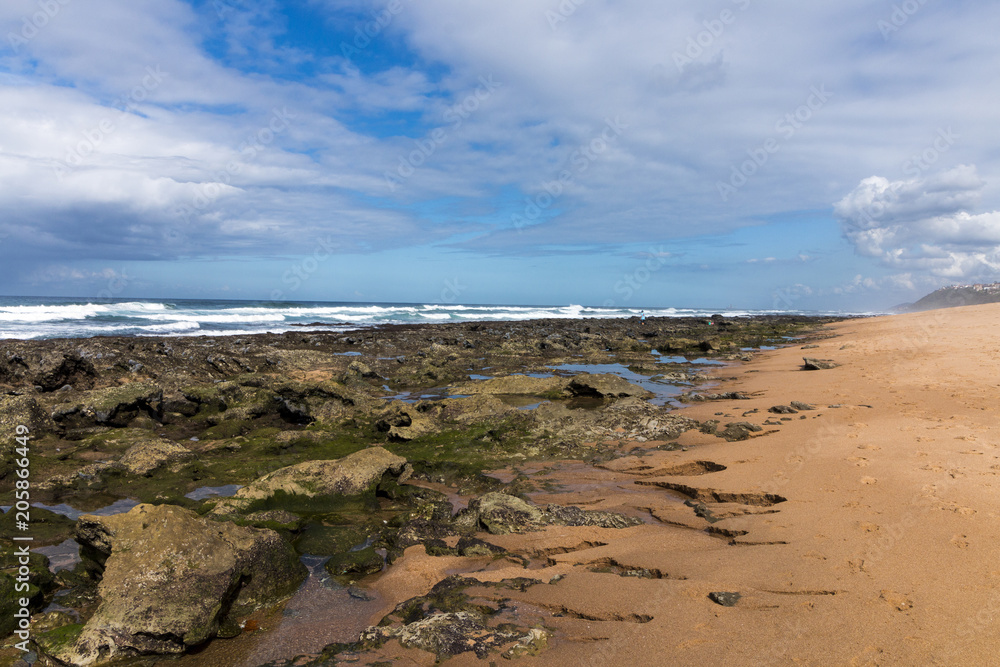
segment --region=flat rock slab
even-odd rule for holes
[[[278,494],[307,498],[360,495],[379,481],[386,472],[401,473],[407,460],[381,447],[370,447],[339,459],[322,461],[309,461],[279,469],[264,476],[242,488],[232,497],[220,501],[212,511],[215,515],[238,513],[257,503],[271,498]]]

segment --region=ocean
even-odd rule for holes
[[[93,299],[38,297],[0,297],[0,339],[79,338],[97,336],[166,336],[241,335],[270,332],[279,333],[308,327],[312,330],[346,331],[383,324],[397,324],[527,320],[549,318],[625,318],[639,316],[641,308],[611,308],[574,305],[526,306],[290,301],[249,301],[170,299]],[[645,308],[646,317],[707,317],[715,313],[733,317],[781,313],[803,315],[845,315],[810,311],[764,311],[723,309]]]

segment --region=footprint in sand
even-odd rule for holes
[[[850,457],[846,460],[853,463],[858,467],[867,467],[870,465],[867,459],[863,457]]]
[[[867,476],[860,479],[861,483],[867,485],[873,485],[877,483],[877,479],[873,477],[867,477]]]
[[[950,543],[961,549],[965,549],[969,547],[969,543],[966,535],[956,535],[951,538]]]

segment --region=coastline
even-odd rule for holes
[[[422,543],[404,548],[388,570],[367,582],[382,604],[367,621],[372,624],[401,601],[423,595],[455,572],[491,586],[466,585],[465,592],[499,606],[523,627],[546,627],[548,635],[524,663],[551,665],[639,664],[661,654],[665,664],[966,664],[987,659],[992,648],[989,616],[1000,607],[998,554],[989,537],[996,517],[994,476],[1000,475],[990,410],[999,392],[989,382],[1000,364],[986,346],[1000,308],[981,306],[827,324],[809,350],[798,344],[757,354],[751,361],[710,371],[720,384],[711,391],[744,393],[748,399],[697,402],[673,413],[701,423],[747,421],[764,428],[747,440],[725,441],[705,428],[684,430],[675,440],[629,439],[630,426],[586,444],[585,452],[602,452],[599,457],[501,466],[490,473],[507,485],[526,475],[533,483],[522,495],[540,508],[550,503],[629,517],[640,525],[612,528],[593,525],[555,525],[528,532],[477,535],[521,560],[428,555]],[[395,664],[434,664],[435,654],[401,646],[395,638],[364,657],[395,660]],[[824,371],[800,371],[803,356],[834,359],[840,366]],[[488,664],[497,654],[458,653],[447,664]],[[818,409],[776,415],[767,409],[795,401],[815,405]],[[733,607],[723,607],[707,597],[723,591],[741,594]],[[524,577],[539,582],[516,589],[494,587]],[[458,537],[446,537],[443,547],[454,548]],[[196,665],[198,656],[188,656],[182,663]]]
[[[645,484],[673,484],[675,498],[697,495],[714,514],[752,512],[710,523],[668,498],[669,490],[650,500],[650,511],[666,525],[633,527],[604,546],[556,556],[552,574],[567,574],[557,586],[532,588],[522,599],[565,607],[579,617],[559,620],[569,638],[536,661],[546,665],[655,664],[777,664],[848,665],[907,664],[988,664],[996,653],[996,615],[1000,607],[1000,547],[995,539],[1000,468],[995,412],[1000,356],[993,345],[1000,306],[989,305],[843,322],[824,327],[835,336],[806,351],[794,346],[768,352],[736,368],[717,372],[736,378],[723,381],[723,389],[751,393],[750,400],[703,403],[686,408],[685,415],[700,419],[767,415],[769,407],[801,400],[818,408],[785,416],[790,420],[751,440],[729,443],[689,430],[678,439],[687,452],[656,452],[633,460],[618,459],[613,467]],[[580,572],[581,564],[599,561],[664,573],[662,579],[612,579]],[[550,535],[514,538],[548,550],[603,536],[550,530]],[[698,460],[725,466],[723,471],[693,476],[656,474]],[[799,369],[804,355],[835,359],[839,368],[808,372]],[[741,597],[732,609],[712,603],[707,595],[720,591],[740,592]],[[761,494],[777,494],[788,500],[766,506]],[[704,533],[723,528],[730,540]],[[617,500],[605,494],[602,504],[614,505]]]

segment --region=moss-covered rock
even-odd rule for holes
[[[336,460],[328,461],[309,461],[279,469],[262,477],[241,489],[233,497],[220,501],[211,512],[220,515],[244,512],[264,506],[269,500],[279,497],[290,500],[306,501],[319,498],[333,498],[355,496],[373,490],[384,474],[390,472],[400,475],[407,460],[380,447],[370,447]]]
[[[337,576],[348,575],[364,575],[377,573],[382,570],[384,562],[382,556],[372,547],[367,547],[363,549],[333,555],[324,566],[331,575]]]
[[[84,665],[118,656],[155,653],[179,653],[216,635],[221,625],[292,593],[307,573],[289,546],[273,531],[239,527],[230,523],[209,521],[186,509],[170,506],[138,505],[126,514],[108,517],[85,515],[78,520],[77,539],[82,545],[81,555],[92,562],[93,571],[100,573],[99,593],[101,601],[94,615],[89,619],[74,646],[56,656],[72,664]]]

